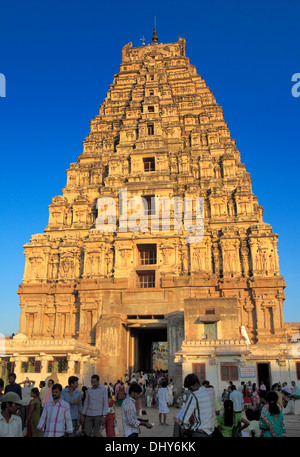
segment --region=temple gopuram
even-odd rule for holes
[[[49,222],[43,233],[35,234],[25,246],[25,272],[18,290],[21,310],[19,333],[6,341],[6,352],[1,359],[2,370],[14,370],[19,381],[30,373],[30,379],[54,378],[64,385],[70,375],[78,375],[81,384],[88,384],[92,373],[99,374],[101,383],[114,382],[137,370],[150,371],[153,365],[153,343],[167,342],[168,373],[179,389],[185,376],[192,372],[209,381],[220,394],[231,380],[238,384],[244,380],[258,383],[263,380],[268,388],[274,382],[300,379],[300,354],[296,351],[300,323],[284,323],[283,312],[285,281],[280,272],[277,246],[278,236],[263,218],[263,210],[252,190],[251,180],[215,97],[185,53],[185,39],[180,37],[176,43],[159,43],[155,28],[151,44],[134,47],[129,43],[122,48],[122,63],[95,118],[91,120],[89,133],[76,163],[70,163],[62,195],[54,197],[49,205]],[[199,233],[194,222],[201,212]]]

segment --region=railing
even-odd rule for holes
[[[202,339],[200,340],[195,340],[185,341],[183,342],[183,346],[231,346],[233,345],[246,346],[247,344],[246,340],[234,339]]]

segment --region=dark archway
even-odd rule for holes
[[[131,329],[133,335],[136,341],[136,346],[135,363],[134,370],[149,371],[153,370],[153,342],[167,342],[167,327],[151,328],[144,327],[142,328],[137,328]]]

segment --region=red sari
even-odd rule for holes
[[[27,432],[26,436],[28,437],[32,437],[31,430],[30,421],[29,419],[27,426]],[[27,405],[26,410],[26,420],[27,420],[30,410],[31,406],[31,402]]]
[[[115,437],[115,428],[114,426],[115,422],[115,418],[114,407],[115,401],[112,399],[110,399],[109,402],[108,407],[109,405],[109,411],[107,415],[105,420],[106,436],[109,437]]]

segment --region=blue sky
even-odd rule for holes
[[[93,0],[77,1],[56,0],[32,1],[2,2],[0,14],[0,72],[6,77],[6,97],[0,98],[1,220],[0,231],[1,253],[0,278],[0,334],[18,333],[20,310],[17,290],[23,276],[24,264],[23,245],[29,241],[32,234],[42,233],[48,222],[48,206],[54,196],[59,195],[66,182],[66,171],[82,151],[82,143],[89,132],[89,122],[97,114],[121,62],[122,47],[131,41],[134,46],[140,46],[143,35],[147,45],[151,40],[155,16],[159,42],[177,42],[179,35],[186,39],[186,53],[215,96],[218,104],[223,107],[224,117],[241,154],[241,160],[251,174],[253,191],[264,210],[264,221],[271,224],[274,232],[279,234],[279,256],[281,272],[287,281],[284,317],[286,322],[300,322],[298,285],[300,281],[299,212],[298,190],[300,161],[299,135],[300,99],[292,96],[292,75],[300,72],[300,48],[299,33],[300,3],[295,0],[209,1],[123,1],[105,2]]]

